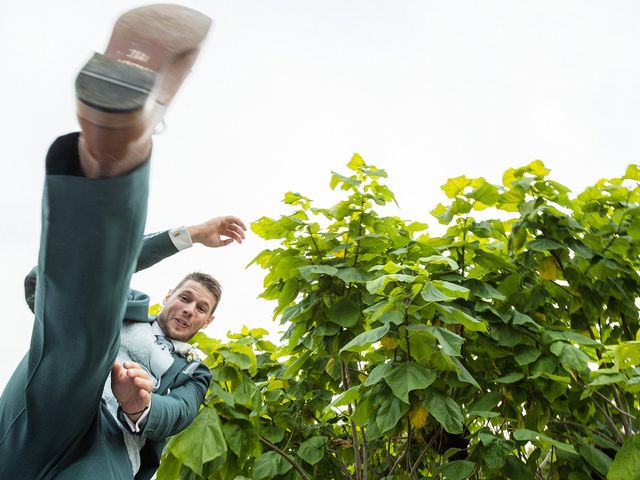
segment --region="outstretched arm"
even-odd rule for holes
[[[194,243],[199,243],[207,247],[215,248],[228,245],[234,241],[241,244],[245,237],[246,226],[237,216],[222,216],[213,218],[202,223],[181,229],[169,230],[144,236],[142,247],[135,270],[136,272],[146,269],[184,249],[190,247]],[[37,270],[35,266],[27,275],[24,282],[25,300],[33,313],[34,306],[37,276]],[[172,232],[189,237],[179,242],[172,236]]]
[[[246,225],[236,216],[222,216],[210,219],[200,224],[190,226],[185,229],[178,229],[145,236],[136,268],[137,272],[153,265],[185,248],[189,248],[193,243],[199,243],[208,247],[214,248],[228,245],[234,241],[241,243],[245,237]]]

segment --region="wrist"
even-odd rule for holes
[[[192,243],[201,243],[200,240],[200,234],[202,230],[200,225],[194,225],[192,226],[186,227],[186,229],[190,236],[192,241]]]
[[[148,410],[150,405],[148,403],[143,409],[136,411],[130,412],[128,411],[121,405],[122,412],[134,423]]]

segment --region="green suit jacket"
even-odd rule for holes
[[[205,396],[211,377],[210,369],[197,360],[189,361],[177,353],[173,353],[174,362],[161,379],[160,386],[153,395],[152,406],[147,417],[143,431],[138,434],[148,438],[140,453],[141,466],[134,480],[149,480],[157,470],[166,438],[179,432],[188,426],[196,415]],[[136,266],[136,272],[145,269],[178,252],[170,238],[168,231],[145,235]],[[124,320],[152,323],[156,319],[148,314],[150,299],[145,293],[130,289]],[[37,284],[37,267],[34,267],[24,279],[25,299],[30,309],[34,311],[35,295]],[[109,412],[101,405],[101,414],[103,421],[111,428],[105,428],[105,437],[110,439],[109,443],[121,443],[119,433]],[[90,449],[88,454],[67,469],[69,474],[80,476],[93,467],[94,460]],[[130,430],[120,409],[118,416],[123,427]],[[97,451],[94,456],[101,457],[105,452]],[[93,443],[101,444],[100,439]]]

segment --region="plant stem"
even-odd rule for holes
[[[403,461],[407,453],[406,450],[397,458],[389,471],[387,476],[391,476],[392,473],[399,464]]]
[[[467,227],[468,217],[465,217],[463,227],[463,234],[461,251],[459,254],[459,259],[460,273],[464,278],[464,272],[466,267],[465,262],[466,245]]]
[[[288,462],[292,465],[301,476],[305,480],[310,480],[302,468],[288,455],[278,447],[270,442],[264,437],[260,437],[260,442],[267,447],[280,455]]]
[[[307,228],[308,232],[313,244],[316,251],[316,254],[320,264],[324,263],[323,260],[322,255],[315,239],[315,237],[311,231],[309,226],[307,226]]]
[[[361,202],[359,213],[358,235],[358,239],[356,245],[356,249],[354,257],[353,266],[354,268],[356,265],[358,260],[360,248],[360,243],[361,239],[360,238],[362,234],[362,226],[364,211],[365,200],[363,195]]]
[[[629,422],[628,417],[635,418],[627,412],[620,407],[622,407],[622,403],[617,391],[616,385],[612,385],[612,389],[616,404],[614,406],[621,414],[620,418],[623,424],[625,436],[628,437],[632,435],[632,429]]]
[[[349,420],[351,425],[354,454],[355,470],[355,480],[360,480],[362,467],[360,455],[359,442],[359,437],[357,427],[352,417],[353,413],[353,409],[351,403],[349,403],[348,408]],[[348,368],[345,364],[344,360],[341,360],[341,370],[343,383],[343,387],[345,391],[349,389],[351,384],[348,372]]]
[[[411,457],[412,435],[412,429],[410,421],[410,420],[407,416],[407,434],[406,453],[407,451],[406,460],[406,469],[409,470],[411,469]]]
[[[410,477],[415,476],[420,465],[422,461],[428,452],[431,445],[435,438],[434,434],[427,443],[423,450],[421,452],[416,461],[413,465],[410,471],[409,475]]]
[[[616,439],[616,442],[620,444],[621,446],[624,441],[624,438],[619,431],[617,427],[610,416],[606,408],[601,405],[597,402],[594,402],[595,404],[601,411],[604,414],[605,418],[609,424]]]
[[[628,417],[634,419],[635,419],[635,417],[615,404],[607,397],[600,392],[596,391],[595,393],[597,394],[605,400],[607,401],[608,405],[610,405],[620,413],[622,418]],[[612,389],[617,402],[620,403],[620,399],[617,394],[617,391],[614,389]]]
[[[409,304],[405,302],[404,317],[405,332],[405,336],[407,351],[407,362],[411,360],[411,350],[409,332],[408,328],[409,324],[408,305]]]

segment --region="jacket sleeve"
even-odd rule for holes
[[[175,246],[170,238],[169,231],[162,232],[144,235],[142,247],[140,252],[135,270],[137,272],[150,267],[164,259],[173,255],[179,251]]]
[[[178,433],[187,427],[196,416],[205,398],[211,378],[211,372],[204,364],[200,363],[194,372],[182,383],[163,395],[153,394],[151,405],[142,434],[153,440],[163,440],[170,436]]]
[[[179,251],[173,243],[169,235],[169,231],[165,231],[144,236],[142,245],[135,270],[137,272],[143,270],[152,266],[164,259],[173,255]],[[32,312],[34,312],[34,307],[37,278],[37,267],[33,267],[31,271],[26,276],[24,282],[25,301]]]

